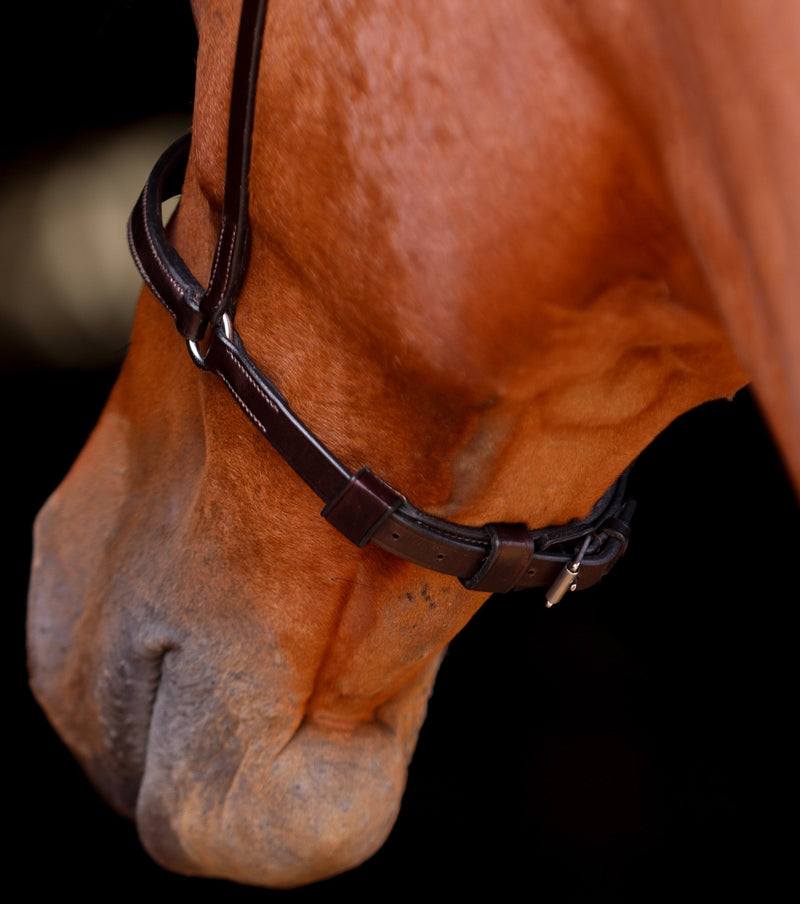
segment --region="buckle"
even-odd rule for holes
[[[583,544],[571,562],[565,565],[546,593],[546,607],[550,608],[555,605],[569,592],[577,590],[581,564],[591,541],[595,535],[591,533],[585,537]]]
[[[202,370],[205,370],[205,362],[209,345],[213,340],[213,333],[211,337],[208,341],[205,352],[201,350],[197,341],[190,339],[186,340],[187,347],[191,357],[196,366]],[[223,332],[225,337],[228,341],[232,341],[233,337],[233,326],[232,319],[226,311],[221,318]]]

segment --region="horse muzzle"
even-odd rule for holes
[[[68,480],[45,505],[37,520],[29,610],[29,656],[31,683],[36,698],[101,795],[120,813],[135,820],[144,846],[155,860],[174,871],[272,887],[292,887],[322,879],[358,865],[382,846],[398,814],[409,762],[441,657],[424,664],[417,679],[378,709],[373,721],[342,727],[306,718],[308,690],[298,686],[296,669],[255,606],[206,581],[205,592],[222,603],[209,618],[209,599],[188,599],[179,568],[160,569],[158,548],[142,549],[133,513],[108,486],[93,497],[90,480],[78,493]],[[69,527],[77,519],[92,525],[90,537]],[[194,607],[204,608],[205,619],[191,617]],[[162,553],[172,559],[169,549],[161,535]],[[83,506],[91,508],[94,520],[87,522]]]

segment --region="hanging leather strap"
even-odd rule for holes
[[[240,285],[246,271],[249,246],[248,209],[249,174],[258,68],[268,0],[243,0],[233,75],[229,121],[224,198],[219,232],[208,287],[204,288],[194,277],[180,256],[167,240],[159,210],[163,201],[180,193],[191,146],[191,135],[182,137],[166,151],[151,175],[129,221],[129,242],[135,262],[150,289],[174,317],[178,330],[185,339],[196,342],[204,339],[209,325],[216,326],[224,313],[233,318]]]

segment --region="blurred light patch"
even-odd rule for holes
[[[127,219],[153,163],[168,144],[189,129],[188,118],[171,116],[143,122],[112,133],[88,135],[50,153],[42,152],[9,168],[0,182],[0,363],[4,369],[21,367],[96,368],[115,365],[124,357],[141,282],[129,254],[126,236]]]

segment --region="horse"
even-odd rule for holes
[[[352,869],[381,847],[396,820],[409,765],[444,650],[490,596],[498,573],[510,588],[522,581],[537,551],[528,526],[589,524],[586,544],[597,534],[592,515],[643,449],[681,413],[752,384],[795,484],[800,483],[800,315],[791,300],[800,265],[792,250],[800,234],[800,100],[800,7],[787,1],[761,4],[526,2],[348,2],[308,5],[272,0],[256,51],[244,194],[248,244],[228,249],[247,263],[209,346],[177,333],[151,280],[142,288],[128,355],[97,425],[75,463],[37,517],[27,623],[31,687],[53,725],[110,806],[134,820],[148,853],[171,870],[282,889],[307,884]],[[239,272],[219,260],[219,235],[231,226],[226,203],[240,22],[264,11],[247,0],[193,0],[199,47],[192,135],[168,242],[202,286]],[[409,498],[425,532],[456,523],[464,544],[487,525],[491,542],[476,575],[454,575],[393,554],[371,531],[351,530],[352,498],[378,507],[373,521],[389,524]],[[318,494],[259,429],[245,383],[256,383],[268,417],[284,405],[342,465],[343,485],[320,513]],[[552,602],[580,583],[583,546],[560,563]],[[256,367],[232,388],[233,351],[240,338]],[[202,371],[224,353],[219,380]]]

